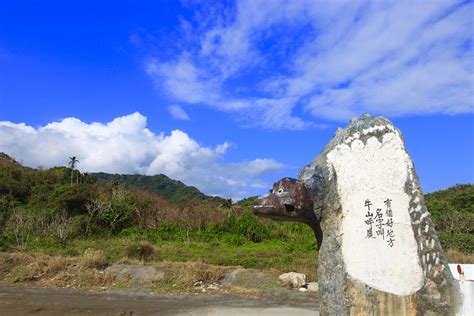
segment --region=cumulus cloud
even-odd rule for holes
[[[190,120],[190,118],[183,108],[178,105],[172,105],[168,107],[168,111],[173,118],[180,120]]]
[[[258,188],[269,186],[260,179],[263,174],[282,169],[284,165],[272,159],[258,159],[236,163],[224,163],[223,158],[230,145],[227,141],[212,148],[202,146],[187,134],[179,130],[172,131],[170,135],[156,134],[148,129],[146,117],[137,112],[132,114],[116,118],[109,123],[87,123],[75,118],[68,118],[36,128],[25,124],[6,121],[0,121],[0,150],[13,156],[18,160],[29,166],[35,167],[40,166],[47,167],[65,165],[69,156],[77,156],[80,161],[79,169],[86,172],[99,172],[152,175],[162,173],[172,178],[180,180],[189,185],[194,185],[207,194],[239,198],[256,194]]]
[[[345,120],[365,112],[386,115],[390,117],[438,113],[453,114],[474,112],[474,73],[473,26],[474,3],[461,1],[329,1],[241,0],[229,8],[199,4],[194,8],[195,17],[189,21],[182,21],[182,36],[171,59],[155,54],[146,60],[146,69],[158,88],[166,92],[171,99],[187,104],[198,104],[233,113],[246,125],[277,129],[300,129],[316,125],[313,120]]]

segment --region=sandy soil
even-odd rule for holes
[[[246,298],[231,296],[192,295],[152,295],[139,291],[130,290],[118,292],[90,292],[61,288],[31,288],[15,286],[0,286],[0,316],[21,315],[144,315],[257,315],[261,316],[270,315],[319,315],[317,303],[309,303],[298,305],[286,302],[277,303],[270,298]]]

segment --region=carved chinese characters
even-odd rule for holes
[[[387,241],[389,247],[393,247],[395,240],[395,235],[393,229],[393,212],[391,208],[391,201],[393,200],[387,198],[384,202],[385,206],[385,211],[383,212],[381,208],[377,208],[375,212],[375,219],[374,214],[369,210],[372,204],[369,199],[365,200],[364,205],[367,209],[367,213],[365,215],[365,219],[364,221],[368,227],[367,231],[366,238],[374,238],[379,237]],[[375,224],[376,229],[375,236],[373,230]],[[384,213],[386,218],[386,221],[384,221]]]

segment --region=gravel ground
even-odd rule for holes
[[[262,298],[245,298],[227,295],[223,296],[203,295],[153,295],[140,290],[132,290],[108,292],[92,292],[61,288],[37,288],[14,286],[0,286],[0,316],[21,315],[49,315],[53,316],[60,315],[256,315],[260,316],[271,315],[319,315],[317,302],[313,299],[308,298],[305,302],[292,303],[291,297],[278,295],[274,297],[268,295]]]

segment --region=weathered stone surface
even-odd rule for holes
[[[229,286],[233,286],[252,289],[267,289],[279,286],[279,283],[273,275],[254,269],[238,268],[229,273],[221,282],[222,285]]]
[[[105,273],[115,276],[116,280],[121,281],[130,281],[134,283],[144,285],[149,284],[156,281],[162,280],[165,276],[165,272],[157,270],[155,267],[150,266],[136,265],[131,265],[119,264],[117,265],[113,265],[109,267],[105,270]]]
[[[306,275],[302,273],[292,272],[288,272],[290,273],[285,273],[280,275],[279,278],[284,284],[286,286],[293,288],[299,288],[306,284]]]
[[[309,225],[313,230],[319,246],[322,244],[322,232],[319,221],[315,215],[312,198],[308,190],[303,181],[286,177],[274,183],[272,191],[268,194],[258,198],[254,207],[254,213],[259,216],[273,219],[279,221],[286,221],[301,222]]]
[[[409,315],[450,314],[454,313],[456,288],[423,198],[420,186],[411,160],[406,151],[401,133],[387,120],[381,117],[373,118],[365,114],[361,118],[352,120],[347,128],[337,130],[332,140],[315,160],[300,172],[298,180],[303,181],[312,198],[315,215],[322,228],[323,238],[319,253],[318,279],[321,310],[321,315]]]
[[[332,140],[315,160],[300,172],[298,180],[285,178],[275,183],[271,193],[258,199],[254,210],[256,214],[278,220],[305,222],[313,228],[320,247],[318,277],[322,315],[371,314],[389,315],[410,314],[452,314],[458,302],[458,288],[449,270],[424,200],[412,161],[406,152],[401,132],[387,120],[381,117],[373,118],[365,114],[362,118],[352,120],[347,128],[338,130]]]

